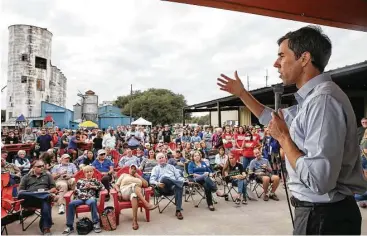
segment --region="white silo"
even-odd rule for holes
[[[11,117],[16,117],[22,114],[28,117],[34,117],[41,116],[41,101],[46,101],[50,99],[49,88],[49,80],[51,77],[51,54],[52,34],[47,29],[29,25],[13,25],[9,27],[9,40],[8,63],[7,98],[7,120]]]
[[[50,103],[57,104],[55,105],[60,105],[58,102],[58,88],[57,83],[59,79],[60,73],[60,71],[56,66],[52,66],[52,71],[49,86],[50,84]]]
[[[82,98],[83,103],[82,106],[82,120],[90,120],[94,122],[98,122],[98,97],[93,91],[89,90],[88,90]]]
[[[61,106],[65,107],[66,106],[67,92],[67,80],[66,76],[63,76],[63,85],[62,89],[63,93]]]

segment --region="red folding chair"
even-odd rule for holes
[[[97,206],[99,214],[101,215],[104,209],[104,207],[105,199],[108,193],[107,190],[102,190],[104,191],[100,191],[99,202],[97,202]],[[78,213],[85,213],[90,212],[90,207],[87,205],[80,205],[76,207],[75,213],[77,218],[78,218]],[[71,197],[74,195],[74,191],[68,191],[64,196],[66,207],[66,214],[68,214],[68,206],[71,201],[72,201]],[[81,169],[74,176],[76,182],[80,179],[86,178],[85,177],[84,173]],[[93,179],[94,178],[98,179],[100,182],[103,176],[98,170],[94,169]]]
[[[115,213],[117,225],[119,225],[119,219],[120,211],[124,209],[127,209],[132,208],[131,202],[129,201],[119,201],[117,192],[115,189],[111,189],[110,192],[112,195],[114,203]],[[150,201],[150,197],[152,193],[152,188],[150,187],[146,187],[148,188],[143,188],[145,196],[145,200],[148,202]],[[138,207],[143,208],[145,209],[146,219],[147,222],[151,221],[150,220],[150,210],[147,209],[141,201],[138,202]],[[121,174],[125,173],[129,173],[129,167],[125,167],[121,169],[120,169],[117,174],[117,178],[119,178]],[[142,176],[142,172],[138,169],[137,168],[137,173],[141,176]]]

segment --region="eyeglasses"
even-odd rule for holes
[[[43,165],[39,165],[34,167],[38,168],[43,168],[45,166]]]

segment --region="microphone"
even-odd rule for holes
[[[284,89],[283,85],[279,84],[277,84],[272,86],[275,97],[275,112],[277,116],[277,112],[280,107],[281,103],[281,95],[283,94],[284,90]]]

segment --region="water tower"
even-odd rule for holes
[[[88,91],[87,90],[83,96],[82,94],[82,120],[84,121],[88,120],[92,121],[96,123],[98,122],[98,97],[93,91],[89,90]]]

